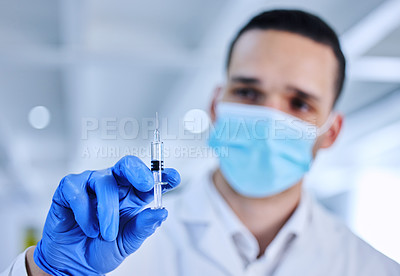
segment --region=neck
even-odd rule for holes
[[[296,208],[300,200],[301,194],[301,189],[302,181],[300,181],[292,187],[285,191],[276,195],[264,198],[249,198],[241,195],[234,191],[225,179],[219,169],[213,174],[213,181],[217,189],[222,196],[234,212],[242,222],[257,239],[260,249],[260,256],[262,255],[267,247],[290,217]]]

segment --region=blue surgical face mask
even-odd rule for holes
[[[220,169],[225,178],[234,190],[240,194],[249,197],[259,198],[271,196],[286,190],[299,182],[310,168],[313,158],[312,149],[315,143],[316,138],[328,130],[333,122],[332,114],[321,128],[285,113],[272,108],[233,103],[222,103],[218,104],[216,111],[216,121],[210,135],[208,142],[218,155],[220,163]]]

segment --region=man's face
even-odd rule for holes
[[[284,112],[316,125],[320,127],[327,119],[331,111],[336,93],[336,84],[338,63],[331,48],[327,46],[300,35],[284,31],[270,30],[252,30],[246,32],[239,38],[234,47],[228,72],[226,85],[220,89],[222,93],[221,101],[232,102],[270,107]],[[336,139],[340,131],[342,123],[342,115],[337,115],[329,131],[317,139],[313,149],[314,157],[319,148],[326,148],[331,146]],[[211,115],[215,119],[215,102],[214,100]]]
[[[252,30],[244,33],[238,40],[234,47],[228,72],[227,83],[223,90],[222,101],[234,102],[271,107],[292,115],[319,126],[326,120],[332,107],[335,95],[335,81],[337,77],[337,61],[330,47],[322,44],[300,35],[284,31],[268,30]]]

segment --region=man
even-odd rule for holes
[[[331,147],[341,130],[342,116],[332,110],[342,88],[345,74],[345,62],[336,34],[320,19],[310,14],[293,10],[274,10],[257,15],[240,31],[232,43],[228,56],[226,85],[217,88],[210,112],[215,125],[209,140],[209,145],[217,150],[227,148],[228,154],[220,156],[220,167],[199,179],[180,194],[174,195],[166,205],[171,215],[161,229],[139,249],[144,240],[149,237],[167,216],[167,210],[142,209],[152,200],[152,173],[137,157],[124,157],[112,168],[101,171],[88,171],[78,175],[70,175],[62,180],[53,198],[41,240],[36,248],[31,248],[19,257],[8,271],[9,275],[47,275],[98,275],[113,271],[115,275],[400,275],[400,266],[362,241],[317,205],[302,189],[303,177],[320,149]],[[179,185],[180,175],[173,169],[164,169],[163,180],[169,183],[164,191]]]

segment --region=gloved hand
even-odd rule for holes
[[[153,200],[153,177],[151,171],[139,158],[132,156],[126,156],[120,160],[111,168],[98,171],[86,171],[80,174],[66,176],[60,183],[53,197],[52,203],[45,224],[42,238],[35,249],[34,256],[35,263],[44,271],[53,275],[95,275],[104,274],[113,270],[130,254],[136,251],[141,245],[167,217],[167,209],[142,209]],[[169,184],[163,186],[163,192],[172,189],[180,183],[180,175],[175,169],[165,169],[162,174],[163,180]]]

